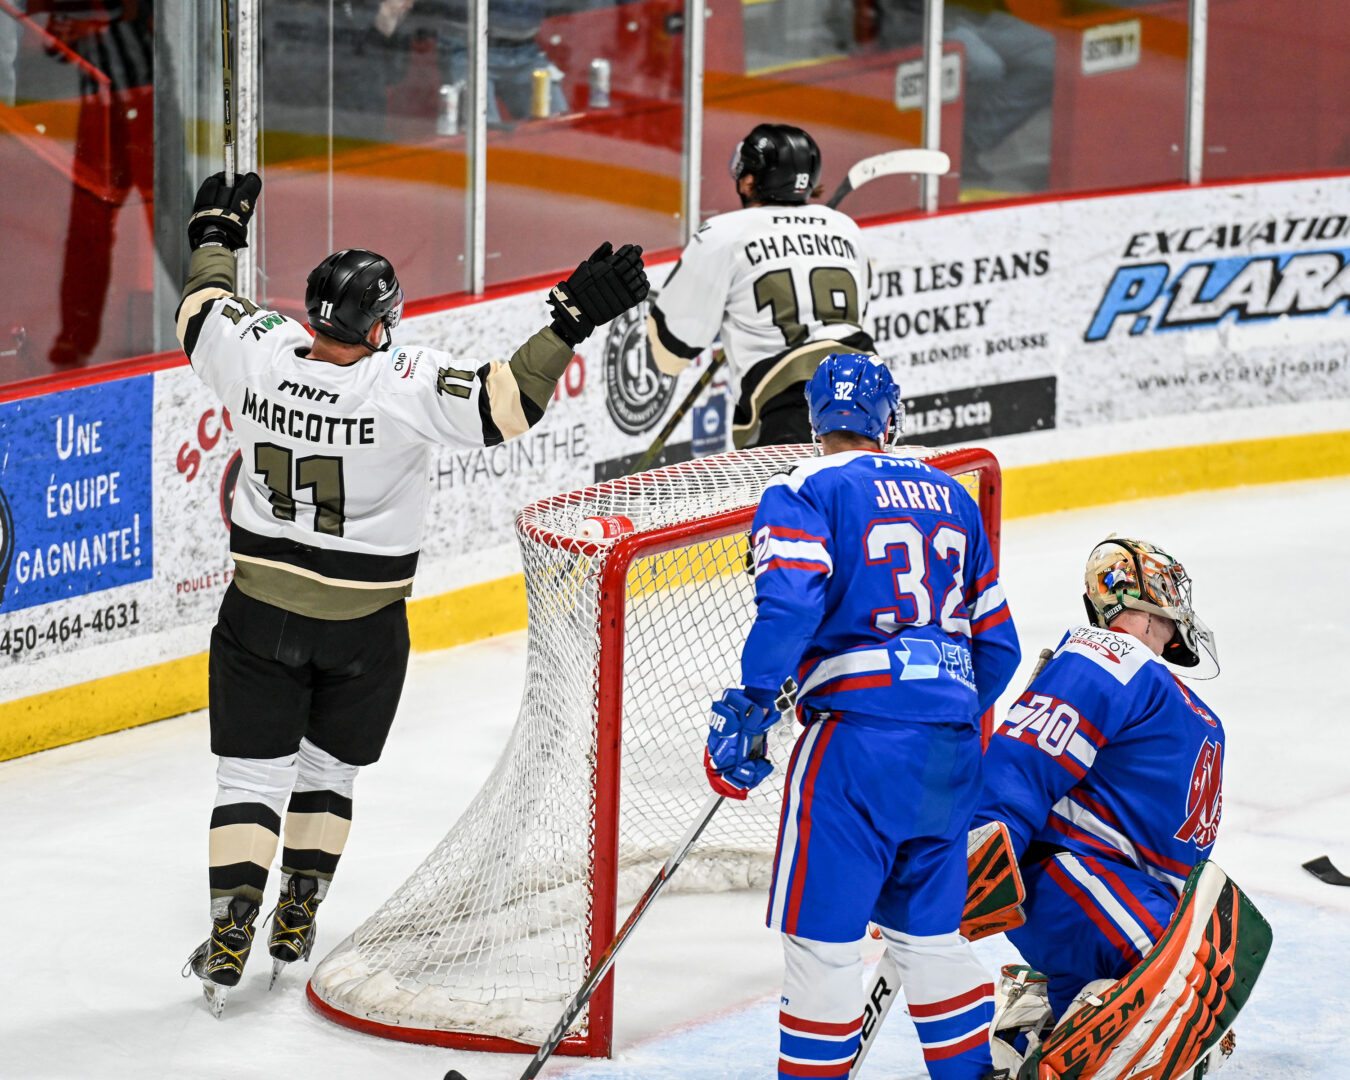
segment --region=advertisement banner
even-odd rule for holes
[[[930,395],[975,394],[1040,379],[1036,406],[1025,402],[988,431],[993,436],[1174,417],[1178,443],[1187,441],[1185,418],[1218,411],[1350,399],[1346,341],[1350,334],[1350,180],[1333,179],[1192,189],[1006,207],[878,227],[866,233],[874,273],[866,326],[900,381],[904,394],[925,404],[910,410],[917,442],[945,441],[942,421],[929,422]]]
[[[57,646],[84,636],[99,637],[137,622],[137,610],[114,606],[109,616],[103,593],[152,578],[155,569],[151,434],[153,379],[147,375],[0,405],[0,647],[0,656],[17,657],[37,650],[39,642]],[[43,617],[56,603],[65,601],[66,620]]]

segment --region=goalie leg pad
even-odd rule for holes
[[[829,943],[783,934],[785,969],[780,1012],[780,1055],[777,1072],[781,1080],[792,1078],[846,1078],[856,1052],[862,1025],[862,962],[857,942]]]
[[[1021,926],[1025,920],[1023,906],[1025,891],[1006,824],[995,821],[970,830],[967,842],[968,876],[966,901],[961,926],[962,935],[972,941]]]
[[[1197,865],[1187,880],[1174,917],[1147,957],[1124,977],[1100,993],[1088,997],[1024,1063],[1019,1080],[1174,1080],[1194,1074],[1200,1062],[1220,1047],[1261,972],[1272,938],[1270,926],[1240,889],[1213,863],[1207,860]]]
[[[1051,859],[1026,869],[1026,925],[1009,931],[1008,938],[1028,963],[1048,975],[1050,1003],[1056,1017],[1063,1018],[1071,1001],[1087,982],[1101,978],[1118,979],[1135,967],[1163,932],[1176,907],[1176,895],[1170,888],[1131,866],[1063,852]]]

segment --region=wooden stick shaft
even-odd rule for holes
[[[647,469],[659,457],[674,429],[694,405],[714,376],[726,362],[725,352],[719,348],[715,353],[705,370],[676,409],[648,448],[629,471],[629,475],[634,475]]]
[[[222,79],[223,93],[223,138],[225,182],[230,185],[234,183],[236,159],[235,149],[232,83],[232,73],[229,25],[229,0],[221,0]]]

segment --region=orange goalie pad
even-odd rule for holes
[[[960,931],[966,939],[972,941],[1021,926],[1025,920],[1022,904],[1025,898],[1025,892],[1006,825],[1001,822],[993,822],[972,830],[968,836],[968,889]]]
[[[1206,860],[1198,864],[1186,881],[1177,911],[1162,937],[1139,965],[1101,994],[1067,1016],[1041,1048],[1028,1057],[1019,1074],[1019,1080],[1172,1080],[1189,1075],[1229,1030],[1256,981],[1271,945],[1271,928],[1252,903],[1216,865]]]

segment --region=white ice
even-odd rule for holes
[[[220,1023],[207,1014],[196,982],[177,973],[207,927],[205,841],[214,783],[205,714],[200,713],[0,765],[0,1078],[158,1078],[218,1080],[276,1076],[338,1080],[390,1076],[436,1080],[453,1066],[472,1080],[518,1077],[524,1058],[458,1053],[361,1036],[320,1019],[303,998],[304,965],[267,993],[265,955],[255,959]],[[1081,565],[1090,546],[1112,530],[1151,538],[1177,555],[1194,575],[1197,609],[1216,631],[1224,673],[1200,691],[1226,722],[1225,814],[1215,857],[1269,917],[1276,939],[1267,967],[1238,1025],[1238,1052],[1224,1074],[1232,1080],[1350,1079],[1350,891],[1315,881],[1299,864],[1324,852],[1350,871],[1350,767],[1350,637],[1346,581],[1350,528],[1350,479],[1247,488],[1010,521],[1004,532],[1004,579],[1028,658],[1081,617]],[[615,1080],[749,1079],[774,1075],[778,941],[762,925],[763,896],[672,897],[660,899],[618,963],[616,1054],[611,1062],[556,1058],[544,1074]],[[334,890],[321,911],[319,949],[326,952],[382,901],[442,835],[488,773],[515,717],[525,638],[515,635],[414,659],[401,711],[384,758],[358,781],[354,829]],[[863,1074],[909,1080],[925,1076],[907,1017],[893,1013]],[[980,947],[991,965],[1014,957],[1001,937]]]

